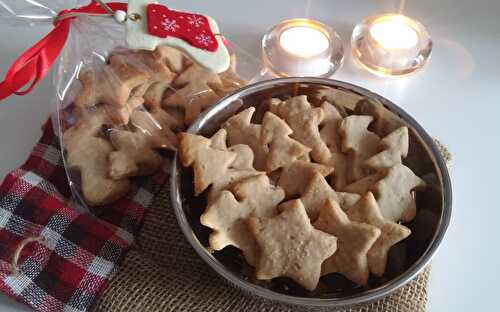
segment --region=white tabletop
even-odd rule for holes
[[[494,196],[499,193],[500,159],[500,98],[499,94],[500,80],[500,20],[497,15],[500,11],[500,0],[466,0],[422,0],[406,2],[402,12],[421,21],[427,28],[433,39],[434,47],[432,58],[424,70],[410,77],[394,80],[378,78],[359,69],[352,61],[350,55],[346,55],[346,62],[333,78],[354,83],[372,90],[394,101],[412,115],[430,134],[439,139],[449,148],[455,158],[452,176],[454,198],[452,223],[433,263],[429,296],[428,311],[489,311],[491,303],[498,301],[500,274],[498,240],[500,236],[500,205]],[[284,19],[295,17],[310,17],[332,25],[341,35],[347,48],[351,31],[355,24],[371,14],[398,11],[400,1],[326,0],[306,1],[302,0],[202,1],[169,1],[169,5],[176,8],[208,13],[218,20],[226,36],[254,55],[259,56],[261,35],[271,26]],[[40,127],[52,109],[49,101],[53,94],[49,77],[35,91],[25,97],[12,97],[0,103],[0,141],[3,147],[0,152],[0,177],[23,162],[40,134]],[[7,66],[26,48],[48,31],[50,27],[26,28],[1,26],[0,31],[0,77],[4,76]],[[0,295],[0,311],[23,311],[26,309]]]

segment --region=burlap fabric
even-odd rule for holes
[[[198,257],[183,235],[177,223],[174,211],[170,205],[169,191],[167,185],[158,195],[150,210],[146,214],[142,230],[138,236],[134,247],[127,255],[119,272],[96,304],[95,311],[205,311],[265,311],[271,312],[293,311],[292,307],[271,302],[251,296],[229,285]],[[338,310],[348,312],[422,312],[426,310],[428,285],[430,270],[429,266],[410,283],[390,295],[372,303]],[[439,142],[438,146],[449,164],[452,156]]]

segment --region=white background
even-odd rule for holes
[[[342,36],[346,50],[346,62],[333,78],[354,83],[379,93],[403,107],[432,135],[442,141],[450,150],[455,158],[452,176],[454,198],[452,222],[443,244],[435,258],[431,277],[429,311],[491,311],[493,303],[498,302],[500,274],[499,263],[500,203],[497,197],[500,191],[500,77],[500,1],[496,0],[423,0],[406,2],[375,0],[353,0],[293,1],[289,0],[213,1],[184,1],[167,1],[174,8],[203,12],[216,18],[226,36],[258,58],[261,36],[268,28],[282,20],[295,17],[308,17],[320,20],[334,27]],[[423,22],[435,42],[432,57],[424,70],[410,77],[395,80],[378,78],[359,69],[353,62],[348,52],[350,34],[355,24],[370,15],[397,11],[399,7],[403,8],[402,12]],[[41,133],[39,129],[51,110],[50,100],[53,94],[49,78],[39,85],[33,93],[23,97],[12,97],[0,103],[0,177],[23,162]],[[7,68],[18,55],[46,33],[51,27],[26,28],[22,27],[6,27],[2,25],[0,29],[0,77],[4,76]],[[24,311],[21,307],[0,295],[0,311]]]

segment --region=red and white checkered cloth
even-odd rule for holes
[[[167,182],[167,173],[163,171],[152,178],[140,178],[134,181],[135,185],[127,196],[116,202],[91,213],[83,213],[72,204],[71,194],[63,164],[58,138],[55,136],[50,121],[44,127],[43,135],[24,165],[7,175],[0,187],[0,291],[38,311],[86,311],[90,309],[101,292],[106,288],[133,241],[134,235],[140,228],[145,210],[151,203],[155,193]],[[11,261],[17,247],[26,237],[43,236],[43,241],[30,243],[23,249],[19,262],[19,274],[12,274]]]

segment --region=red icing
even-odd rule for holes
[[[209,24],[208,18],[203,15],[174,11],[163,5],[157,4],[149,4],[147,7],[147,21],[148,31],[151,35],[163,38],[171,36],[185,40],[193,46],[205,50],[213,52],[218,49],[218,43]]]

